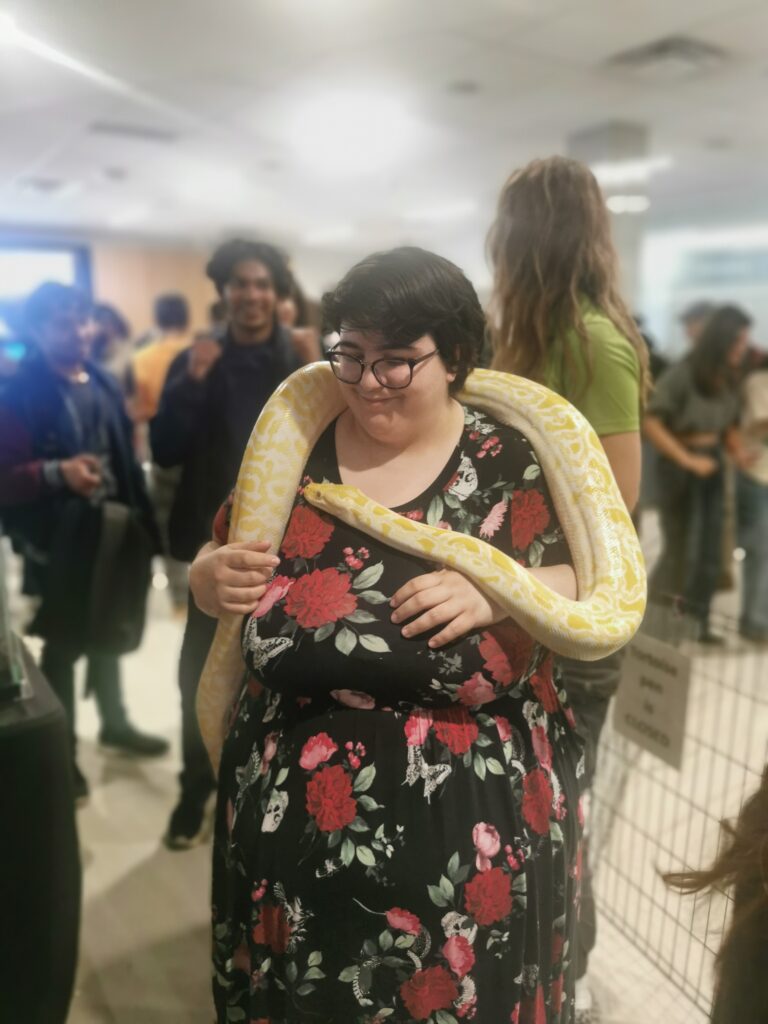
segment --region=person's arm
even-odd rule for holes
[[[706,455],[695,454],[682,445],[664,423],[660,417],[649,413],[644,417],[643,426],[644,435],[653,445],[659,453],[678,464],[682,468],[699,476],[704,477],[711,475],[718,467],[716,460]]]
[[[170,468],[184,462],[205,406],[207,372],[201,375],[196,372],[189,353],[185,351],[178,356],[171,366],[161,396],[156,416],[150,421],[149,428],[151,449],[154,461],[163,468]]]
[[[642,452],[640,431],[606,435],[599,438],[604,449],[620,492],[629,512],[633,512],[639,499],[641,478]]]
[[[746,444],[744,435],[738,425],[733,425],[726,433],[724,437],[724,443],[726,450],[738,469],[743,471],[747,469],[756,462],[758,456],[756,452],[750,451]]]

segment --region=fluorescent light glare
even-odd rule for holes
[[[648,210],[650,202],[647,196],[641,195],[613,195],[607,198],[606,203],[609,210],[615,214],[639,214]]]
[[[604,187],[619,187],[623,185],[647,182],[650,177],[669,168],[673,162],[670,156],[661,156],[644,159],[619,161],[600,162],[592,165],[592,170],[600,184]]]
[[[12,45],[16,42],[16,38],[18,31],[16,22],[12,15],[5,12],[0,12],[0,45]]]

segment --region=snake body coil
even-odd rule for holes
[[[470,578],[536,639],[556,653],[588,661],[604,657],[628,643],[641,623],[646,601],[646,576],[638,539],[597,435],[582,415],[562,397],[527,379],[491,371],[475,370],[457,398],[520,430],[529,439],[544,473],[572,556],[578,585],[579,601],[569,600],[555,593],[512,559],[480,539],[414,522],[368,499],[357,489],[341,485],[309,485],[303,494],[310,503],[398,549],[459,570]],[[229,533],[229,541],[267,540],[278,551],[306,461],[326,426],[346,407],[329,365],[315,363],[292,374],[271,397],[255,425],[239,473]],[[197,701],[201,731],[214,767],[218,766],[225,733],[225,719],[244,673],[239,641],[240,617],[222,617],[201,679]]]

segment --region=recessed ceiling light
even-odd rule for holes
[[[599,183],[605,187],[618,187],[627,184],[644,183],[652,176],[669,168],[672,164],[672,158],[668,156],[659,156],[640,159],[622,160],[600,162],[593,164],[591,168]]]
[[[613,195],[607,198],[606,203],[609,210],[615,214],[639,214],[648,210],[650,202],[647,196],[641,195]]]

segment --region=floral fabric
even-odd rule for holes
[[[243,621],[242,644],[247,671],[222,758],[214,854],[214,991],[218,1020],[271,1024],[311,1021],[368,1024],[386,1022],[566,1024],[572,1020],[571,933],[575,911],[580,808],[577,784],[580,750],[549,653],[509,620],[433,652],[424,636],[406,640],[390,619],[389,599],[407,580],[435,568],[314,510],[302,497],[307,481],[339,480],[332,424],[311,454],[279,552],[282,561],[257,609]],[[468,407],[463,436],[449,463],[428,491],[398,511],[410,518],[483,538],[529,567],[570,561],[536,454],[521,434]],[[226,540],[226,507],[216,520],[217,537]]]

